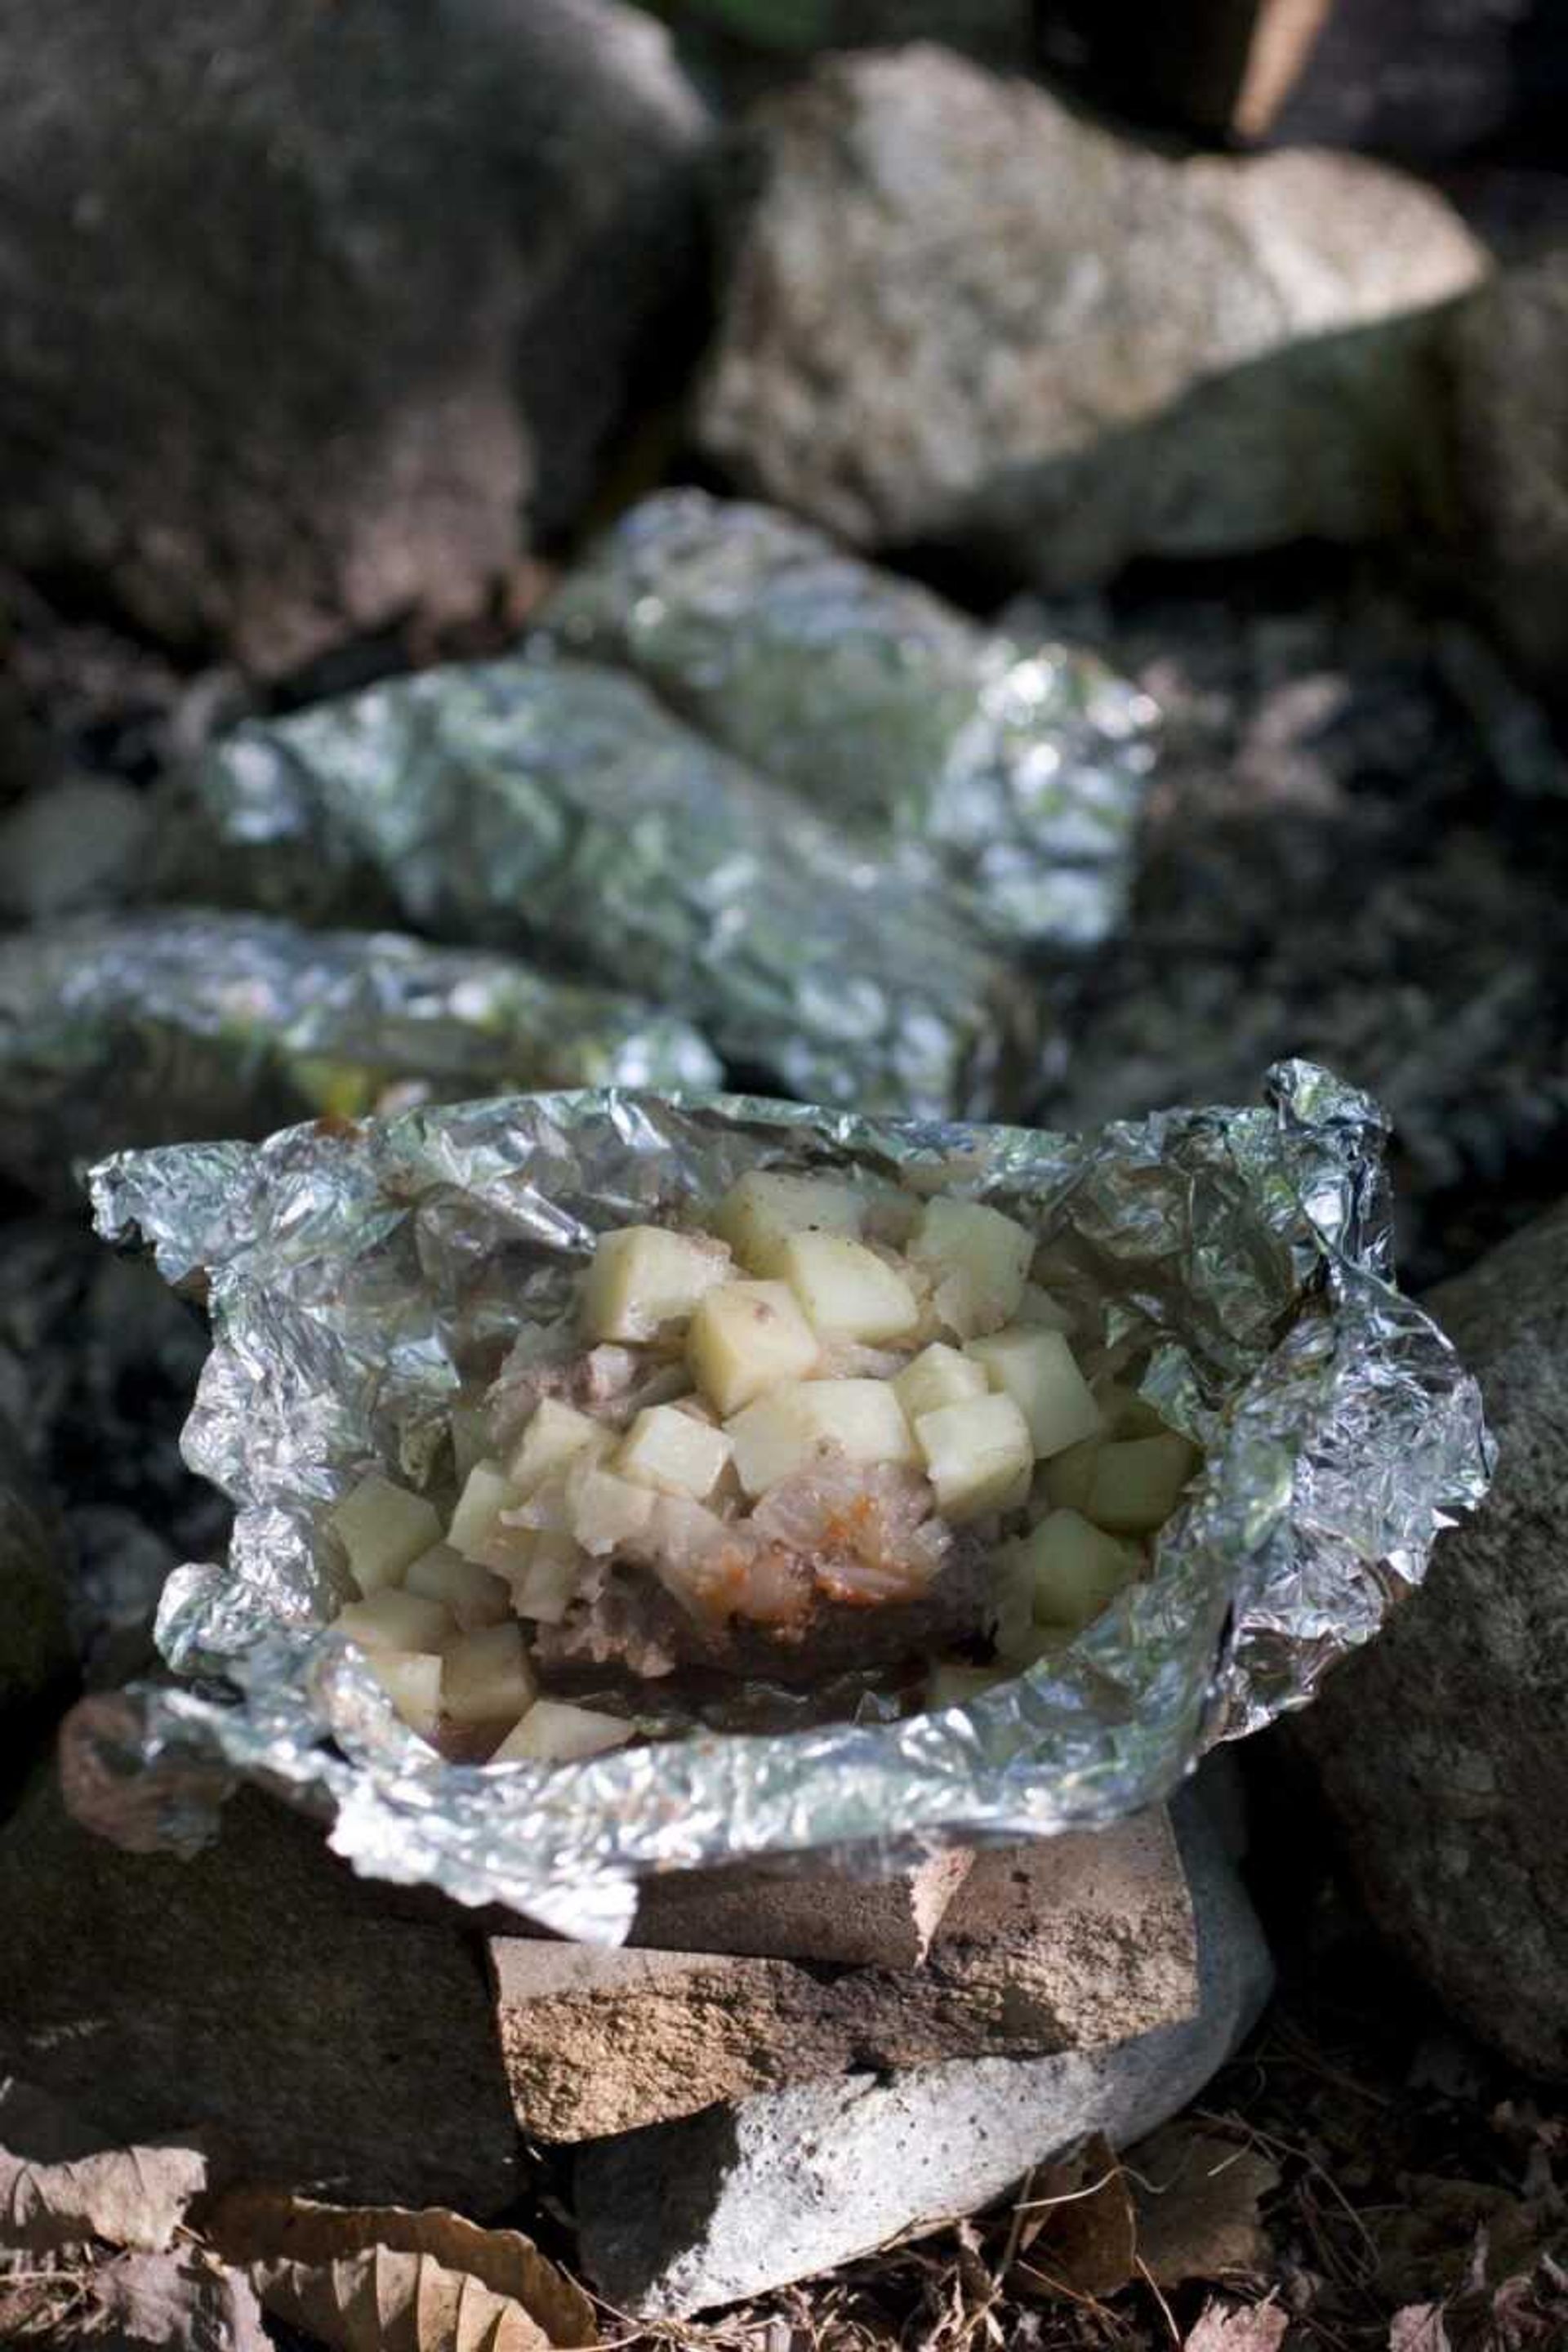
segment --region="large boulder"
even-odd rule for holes
[[[1343,1834],[1344,1852],[1385,1934],[1468,2027],[1521,2067],[1568,2079],[1568,1544],[1563,1509],[1568,1485],[1568,1202],[1432,1294],[1429,1305],[1479,1381],[1500,1451],[1495,1488],[1480,1512],[1440,1539],[1428,1578],[1375,1643],[1337,1669],[1300,1726]]]
[[[1361,543],[1441,508],[1447,471],[1438,352],[1441,308],[1482,275],[1482,250],[1441,197],[1360,159],[1306,152],[1170,161],[1094,127],[1041,89],[991,75],[936,47],[826,59],[807,82],[756,109],[739,153],[736,217],[716,350],[699,401],[698,431],[706,452],[741,483],[866,545],[936,544],[1053,587],[1103,580],[1136,555],[1204,557],[1309,540]]]
[[[1521,666],[1561,700],[1568,642],[1568,246],[1499,275],[1456,315],[1454,334],[1458,463],[1461,506],[1460,561],[1484,611]]]
[[[90,581],[95,607],[183,649],[225,649],[264,671],[296,665],[343,634],[471,614],[517,562],[531,530],[556,528],[584,499],[597,449],[621,405],[633,347],[685,292],[698,249],[694,180],[704,116],[655,24],[611,0],[440,0],[391,10],[372,0],[16,0],[0,25],[0,560],[50,580]]]

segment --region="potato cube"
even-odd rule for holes
[[[783,1247],[782,1271],[815,1330],[826,1336],[875,1345],[909,1336],[920,1323],[920,1308],[913,1289],[894,1266],[858,1241],[840,1234],[806,1233],[792,1235]]]
[[[366,1654],[370,1669],[387,1695],[396,1714],[409,1728],[434,1744],[439,1728],[442,1658],[435,1654],[378,1649]]]
[[[511,1581],[512,1606],[518,1617],[536,1622],[556,1624],[563,1622],[575,1595],[586,1559],[573,1538],[541,1533],[533,1538],[526,1564]]]
[[[340,1612],[334,1622],[337,1628],[365,1650],[438,1651],[454,1633],[454,1621],[447,1608],[438,1600],[386,1586],[362,1601],[351,1603]]]
[[[911,1424],[926,1412],[987,1392],[989,1382],[985,1368],[959,1350],[938,1341],[926,1347],[891,1383]]]
[[[552,1475],[564,1470],[574,1457],[599,1433],[602,1424],[569,1404],[549,1396],[542,1398],[531,1413],[508,1468],[507,1475],[520,1495],[530,1494]]]
[[[1118,1438],[1140,1437],[1167,1433],[1168,1426],[1153,1406],[1146,1402],[1133,1387],[1112,1379],[1102,1379],[1095,1383],[1094,1393],[1104,1418],[1107,1435]]]
[[[1158,1528],[1172,1513],[1199,1459],[1195,1449],[1181,1435],[1168,1432],[1163,1434],[1110,1443],[1100,1449],[1095,1466],[1086,1514],[1100,1526],[1116,1533],[1143,1533]]]
[[[581,1760],[625,1744],[637,1727],[631,1721],[542,1697],[526,1711],[489,1760],[492,1765],[522,1760],[561,1763]]]
[[[1052,1507],[1069,1507],[1087,1515],[1096,1464],[1106,1440],[1102,1436],[1080,1441],[1052,1456],[1043,1474],[1045,1489]]]
[[[441,1694],[443,1713],[448,1721],[460,1727],[512,1723],[537,1694],[537,1681],[526,1651],[521,1626],[510,1622],[473,1631],[450,1643],[444,1653]]]
[[[569,1496],[570,1530],[583,1549],[596,1556],[605,1556],[647,1532],[657,1497],[650,1486],[637,1483],[595,1465],[573,1483]]]
[[[483,1560],[485,1549],[495,1538],[500,1512],[516,1508],[522,1497],[498,1461],[487,1458],[475,1465],[464,1486],[447,1531],[447,1542],[465,1558]]]
[[[1012,1397],[1028,1423],[1036,1455],[1046,1459],[1102,1431],[1101,1412],[1061,1332],[1013,1325],[994,1334],[968,1341],[965,1352],[984,1369],[994,1389]]]
[[[1030,1579],[1036,1622],[1075,1631],[1092,1620],[1135,1575],[1141,1563],[1137,1550],[1110,1536],[1074,1509],[1056,1509],[1008,1550]]]
[[[659,1405],[639,1411],[614,1461],[615,1472],[634,1484],[668,1495],[683,1495],[700,1501],[710,1494],[731,1453],[731,1441],[721,1431],[673,1405]]]
[[[815,1230],[857,1236],[861,1231],[868,1202],[862,1190],[841,1179],[787,1172],[752,1171],[742,1177],[720,1202],[712,1220],[714,1229],[729,1244],[738,1261],[752,1275],[767,1278],[782,1273],[784,1247],[795,1233]]]
[[[647,1341],[668,1325],[685,1322],[704,1293],[727,1278],[731,1267],[725,1246],[707,1236],[684,1234],[657,1226],[637,1224],[599,1236],[585,1281],[582,1307],[583,1326],[590,1339],[600,1341]]]
[[[820,1445],[834,1444],[852,1461],[916,1463],[919,1457],[908,1423],[890,1384],[869,1378],[784,1383],[752,1402],[725,1425],[734,1445],[733,1465],[747,1495],[758,1496],[806,1464]]]
[[[990,1394],[942,1407],[920,1417],[914,1430],[935,1489],[939,1512],[956,1523],[985,1513],[1015,1508],[1026,1498],[1035,1459],[1029,1429],[1018,1406],[1007,1395]]]
[[[374,1473],[363,1479],[330,1513],[326,1524],[343,1545],[352,1574],[363,1596],[397,1582],[411,1561],[441,1539],[440,1521],[433,1506],[426,1499]]]
[[[723,1416],[730,1416],[772,1386],[807,1376],[816,1366],[819,1345],[789,1286],[780,1280],[726,1283],[708,1291],[694,1312],[688,1337],[687,1359],[693,1379]]]
[[[437,1546],[410,1565],[405,1579],[405,1590],[441,1601],[447,1608],[459,1629],[464,1632],[506,1621],[511,1611],[510,1594],[504,1578],[445,1544]]]
[[[1034,1238],[1019,1223],[981,1202],[938,1197],[928,1203],[910,1245],[909,1255],[938,1276],[932,1301],[940,1318],[963,1339],[1000,1329],[1014,1318],[1022,1297],[1035,1247]]]
[[[1077,1328],[1078,1318],[1073,1310],[1040,1286],[1032,1282],[1026,1284],[1016,1314],[1016,1322],[1026,1327],[1052,1329],[1069,1334]]]
[[[468,1397],[453,1406],[449,1418],[454,1468],[459,1487],[465,1483],[471,1470],[479,1461],[487,1457],[490,1450],[489,1415],[481,1399]]]

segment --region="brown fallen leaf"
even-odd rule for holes
[[[126,2254],[90,2274],[92,2320],[82,2332],[97,2352],[273,2352],[256,2293],[242,2273],[225,2267],[195,2248],[166,2252]]]
[[[1450,2340],[1445,2326],[1440,2305],[1429,2303],[1405,2306],[1393,2315],[1388,2339],[1389,2352],[1451,2352]]]
[[[10,2077],[0,2078],[0,2246],[39,2251],[97,2237],[120,2246],[158,2252],[169,2245],[188,2204],[206,2186],[206,2158],[191,2146],[160,2140],[134,2147],[115,2147],[111,2137],[45,2093]]]
[[[1289,2325],[1289,2314],[1275,2305],[1228,2306],[1211,2297],[1184,2340],[1184,2352],[1279,2352]]]
[[[549,2352],[551,2339],[516,2301],[496,2294],[469,2273],[447,2269],[427,2254],[396,2252],[377,2245],[323,2265],[263,2261],[251,2266],[250,2275],[266,2310],[314,2336],[332,2352]]]
[[[1104,2136],[1096,2135],[1069,2160],[1037,2173],[1008,2282],[1016,2288],[1043,2298],[1094,2299],[1116,2293],[1136,2275],[1137,2242],[1131,2195],[1118,2160]]]
[[[1266,2272],[1272,2250],[1258,2217],[1259,2200],[1280,2185],[1279,2169],[1251,2147],[1194,2126],[1177,2124],[1151,2136],[1131,2156],[1139,2259],[1159,2286],[1175,2287],[1191,2279],[1217,2279],[1234,2272]]]
[[[487,2230],[446,2209],[410,2210],[393,2207],[339,2208],[265,2189],[237,2189],[219,2198],[205,2218],[205,2232],[226,2261],[250,2268],[265,2303],[287,2318],[262,2273],[326,2272],[337,2265],[362,2265],[372,2253],[402,2258],[468,2281],[528,2320],[534,2333],[516,2342],[563,2347],[594,2347],[599,2341],[593,2309],[585,2294],[518,2231]],[[390,2337],[331,2334],[313,2318],[305,2321],[327,2343],[360,2348],[386,2343],[446,2352],[446,2339],[424,2334]],[[407,2271],[385,2273],[389,2287],[395,2275],[399,2292],[416,2292]],[[303,2292],[303,2278],[292,2277],[276,2292],[292,2296]],[[432,2278],[422,2291],[437,2304],[446,2292]],[[358,2292],[374,2301],[372,2273],[359,2280]],[[497,2336],[495,2352],[512,2340]]]

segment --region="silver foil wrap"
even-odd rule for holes
[[[981,926],[1015,945],[1083,948],[1119,924],[1130,884],[1136,823],[1154,751],[1151,698],[1089,654],[1048,642],[1026,647],[984,632],[924,589],[848,555],[824,534],[773,509],[682,488],[656,495],[626,515],[555,593],[542,617],[543,634],[568,652],[631,666],[676,709],[734,752],[847,825],[889,833],[955,879]]]
[[[444,950],[397,934],[312,933],[280,920],[206,910],[174,909],[82,918],[15,934],[0,943],[0,1169],[46,1197],[72,1192],[72,1167],[118,1147],[225,1135],[256,1138],[315,1115],[341,1116],[527,1088],[614,1085],[666,1088],[713,1087],[721,1076],[716,1057],[687,1020],[605,990],[551,977],[499,953]]]
[[[353,1130],[116,1156],[94,1175],[100,1230],[151,1243],[167,1279],[206,1276],[215,1340],[184,1443],[187,1459],[238,1505],[228,1561],[178,1570],[166,1586],[158,1633],[166,1659],[195,1682],[79,1710],[70,1779],[89,1818],[114,1836],[196,1835],[203,1797],[233,1773],[262,1780],[330,1818],[332,1844],[365,1874],[437,1885],[466,1904],[501,1903],[575,1937],[616,1939],[627,1929],[638,1876],[735,1860],[834,1851],[867,1868],[954,1840],[1014,1840],[1107,1822],[1166,1795],[1210,1743],[1248,1732],[1307,1700],[1324,1668],[1374,1633],[1390,1605],[1422,1577],[1436,1530],[1483,1494],[1489,1460],[1476,1388],[1429,1318],[1392,1286],[1377,1107],[1317,1068],[1295,1062],[1274,1070],[1267,1108],[1178,1110],[1080,1138],[1004,1128],[892,1122],[732,1097],[687,1104],[617,1092],[519,1098],[412,1113]],[[1206,1450],[1205,1468],[1161,1539],[1152,1579],[1127,1591],[1069,1649],[965,1707],[903,1720],[760,1736],[705,1733],[558,1769],[450,1765],[405,1732],[352,1651],[325,1626],[342,1593],[316,1529],[330,1503],[373,1465],[439,1488],[446,1420],[465,1349],[510,1328],[605,1227],[705,1204],[750,1165],[831,1165],[984,1197],[1032,1223],[1053,1245],[1052,1284],[1099,1317],[1105,1349],[1152,1352],[1143,1390]]]
[[[244,723],[173,790],[163,817],[175,856],[163,885],[174,897],[197,889],[310,922],[395,919],[437,939],[536,954],[690,1015],[738,1074],[808,1099],[940,1115],[993,1114],[1010,1106],[1037,1039],[1035,995],[980,939],[952,898],[886,842],[853,841],[668,714],[637,679],[594,665],[517,657],[404,677],[276,721]]]

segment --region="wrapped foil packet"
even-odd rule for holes
[[[510,659],[426,671],[274,721],[244,723],[174,789],[163,822],[176,856],[165,888],[195,888],[312,921],[396,919],[437,938],[536,953],[684,1012],[699,1023],[737,1074],[810,1098],[942,1115],[1005,1108],[1037,1043],[1033,995],[984,945],[942,891],[903,869],[887,846],[851,842],[666,713],[637,680],[590,665]]]
[[[1136,823],[1152,756],[1152,702],[1092,656],[1051,644],[1026,649],[985,633],[925,590],[847,554],[824,534],[773,509],[684,489],[658,494],[625,516],[555,593],[543,615],[543,635],[569,653],[629,665],[690,722],[844,824],[891,834],[956,879],[982,926],[1014,945],[1078,948],[1095,943],[1120,922],[1130,882]]]
[[[443,950],[395,934],[310,933],[281,920],[183,908],[83,918],[13,935],[0,943],[0,1168],[46,1198],[73,1192],[73,1164],[120,1146],[223,1135],[256,1137],[314,1115],[356,1116],[373,1109],[529,1087],[597,1085],[705,1087],[718,1082],[720,1066],[698,1033],[683,1019],[603,990],[553,978],[498,954]]]
[[[254,1776],[329,1817],[333,1845],[366,1874],[437,1885],[467,1904],[499,1902],[583,1938],[625,1935],[638,1877],[659,1871],[832,1850],[867,1867],[954,1841],[1011,1840],[1104,1823],[1165,1796],[1205,1748],[1305,1702],[1332,1660],[1373,1634],[1390,1605],[1422,1576],[1435,1531],[1484,1492],[1489,1456],[1476,1388],[1429,1318],[1392,1286],[1377,1108],[1318,1068],[1279,1065],[1266,1109],[1174,1111],[1080,1138],[1013,1129],[895,1122],[731,1097],[681,1104],[632,1093],[540,1097],[412,1113],[347,1133],[300,1129],[267,1141],[120,1155],[95,1173],[96,1214],[106,1236],[145,1239],[170,1281],[206,1277],[216,1340],[184,1440],[186,1457],[239,1507],[227,1563],[187,1566],[169,1580],[160,1616],[160,1645],[176,1670],[212,1680],[79,1709],[70,1776],[79,1811],[112,1836],[189,1842],[226,1775]],[[703,1733],[558,1768],[447,1764],[403,1728],[356,1654],[325,1626],[343,1594],[318,1528],[331,1502],[374,1465],[440,1491],[447,1415],[467,1353],[515,1328],[530,1297],[606,1227],[708,1202],[749,1166],[778,1163],[837,1168],[982,1197],[1028,1221],[1051,1244],[1054,1286],[1098,1319],[1111,1356],[1150,1351],[1144,1393],[1205,1449],[1205,1466],[1161,1539],[1152,1580],[1131,1586],[1069,1647],[962,1709],[767,1736]]]

